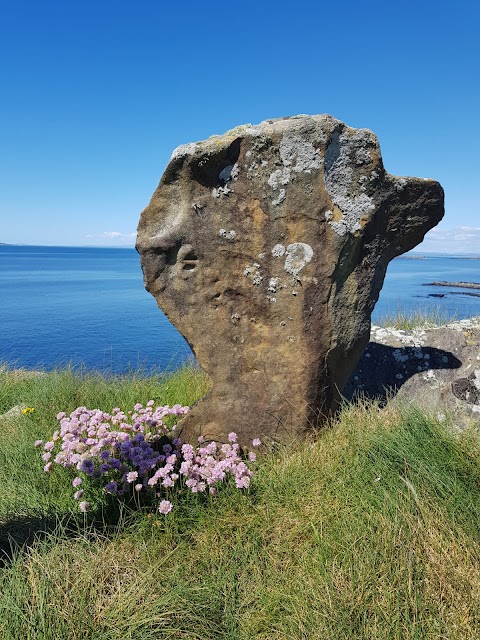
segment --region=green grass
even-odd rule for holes
[[[105,380],[99,376],[76,376],[67,371],[23,381],[6,372],[0,373],[0,405],[5,410],[21,402],[35,407],[35,413],[13,419],[0,428],[1,475],[0,530],[13,532],[45,518],[47,534],[6,557],[4,569],[0,569],[0,636],[1,640],[118,639],[232,640],[269,639],[473,640],[480,638],[480,436],[475,430],[458,434],[413,410],[400,413],[362,404],[345,408],[336,424],[290,450],[280,446],[263,455],[251,489],[243,494],[228,486],[217,498],[189,495],[179,498],[173,511],[166,519],[153,512],[123,509],[119,512],[85,517],[69,516],[73,507],[68,481],[60,474],[44,477],[39,452],[32,448],[33,439],[51,434],[55,413],[82,404],[101,408],[124,407],[153,398],[160,401],[190,403],[204,393],[208,384],[200,373],[185,369],[171,378]]]
[[[455,320],[442,309],[440,306],[424,309],[416,309],[413,311],[407,311],[399,309],[393,313],[387,314],[381,317],[376,323],[380,326],[393,328],[399,330],[407,330],[433,328],[445,325]]]

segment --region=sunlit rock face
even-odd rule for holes
[[[212,379],[212,389],[181,422],[182,436],[191,441],[202,435],[207,439],[226,440],[228,432],[236,431],[242,444],[258,436],[288,441],[319,425],[337,406],[344,385],[369,341],[371,313],[377,300],[389,261],[420,243],[426,232],[438,223],[444,214],[443,189],[433,180],[390,176],[384,169],[377,137],[368,129],[354,129],[328,115],[298,116],[242,126],[202,142],[177,147],[147,208],[141,213],[137,244],[147,289],[191,346],[200,365]]]

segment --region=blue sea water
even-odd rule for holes
[[[188,344],[157,307],[153,297],[144,290],[138,255],[134,249],[42,247],[0,245],[0,362],[19,367],[50,369],[70,363],[105,372],[119,373],[140,369],[144,371],[163,370],[176,367],[192,355]],[[435,256],[420,260],[396,259],[389,266],[384,286],[372,318],[375,323],[383,315],[400,310],[439,308],[449,317],[464,318],[480,314],[480,298],[464,295],[467,290],[422,286],[428,282],[441,280],[480,282],[480,260]],[[431,298],[430,293],[446,294],[441,298]],[[464,292],[454,296],[450,291]]]
[[[117,249],[11,246],[0,246],[0,361],[19,367],[49,369],[69,363],[107,372],[118,373],[139,369],[146,370],[174,368],[192,355],[189,346],[158,308],[153,297],[145,291],[138,255],[134,249]]]
[[[425,286],[431,283],[440,281],[449,282],[471,282],[480,283],[480,260],[461,256],[430,255],[417,259],[403,256],[393,260],[388,267],[384,284],[379,299],[372,315],[372,322],[376,322],[383,317],[399,311],[411,312],[420,309],[424,311],[438,310],[442,318],[455,319],[462,319],[480,315],[480,290],[439,286]]]

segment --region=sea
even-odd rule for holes
[[[138,254],[132,248],[97,248],[0,245],[0,363],[11,367],[48,370],[69,365],[77,369],[101,371],[106,374],[147,373],[173,370],[193,356],[188,344],[159,309],[153,297],[145,291]],[[480,260],[461,256],[430,255],[423,257],[400,257],[390,263],[382,291],[372,316],[373,323],[399,311],[407,313],[417,309],[439,313],[443,318],[460,319],[480,315],[480,290],[424,285],[437,281],[460,282],[480,282]]]

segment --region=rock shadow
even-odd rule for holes
[[[394,347],[371,341],[354,371],[350,377],[343,391],[344,398],[350,401],[357,396],[361,396],[379,401],[383,407],[388,399],[393,397],[408,379],[414,375],[423,372],[426,377],[429,370],[450,369],[459,369],[463,364],[451,352],[428,346],[418,347],[412,346]]]
[[[17,516],[0,524],[0,569],[8,566],[17,552],[22,548],[26,546],[30,546],[36,541],[53,532],[58,526],[60,518],[58,515],[47,515],[41,516],[29,516],[25,515]]]
[[[112,506],[87,514],[69,512],[63,513],[48,513],[41,515],[13,515],[0,524],[0,569],[8,567],[19,552],[35,545],[51,535],[61,535],[62,539],[74,538],[80,535],[100,535],[107,536],[118,530],[120,512],[117,507]]]

